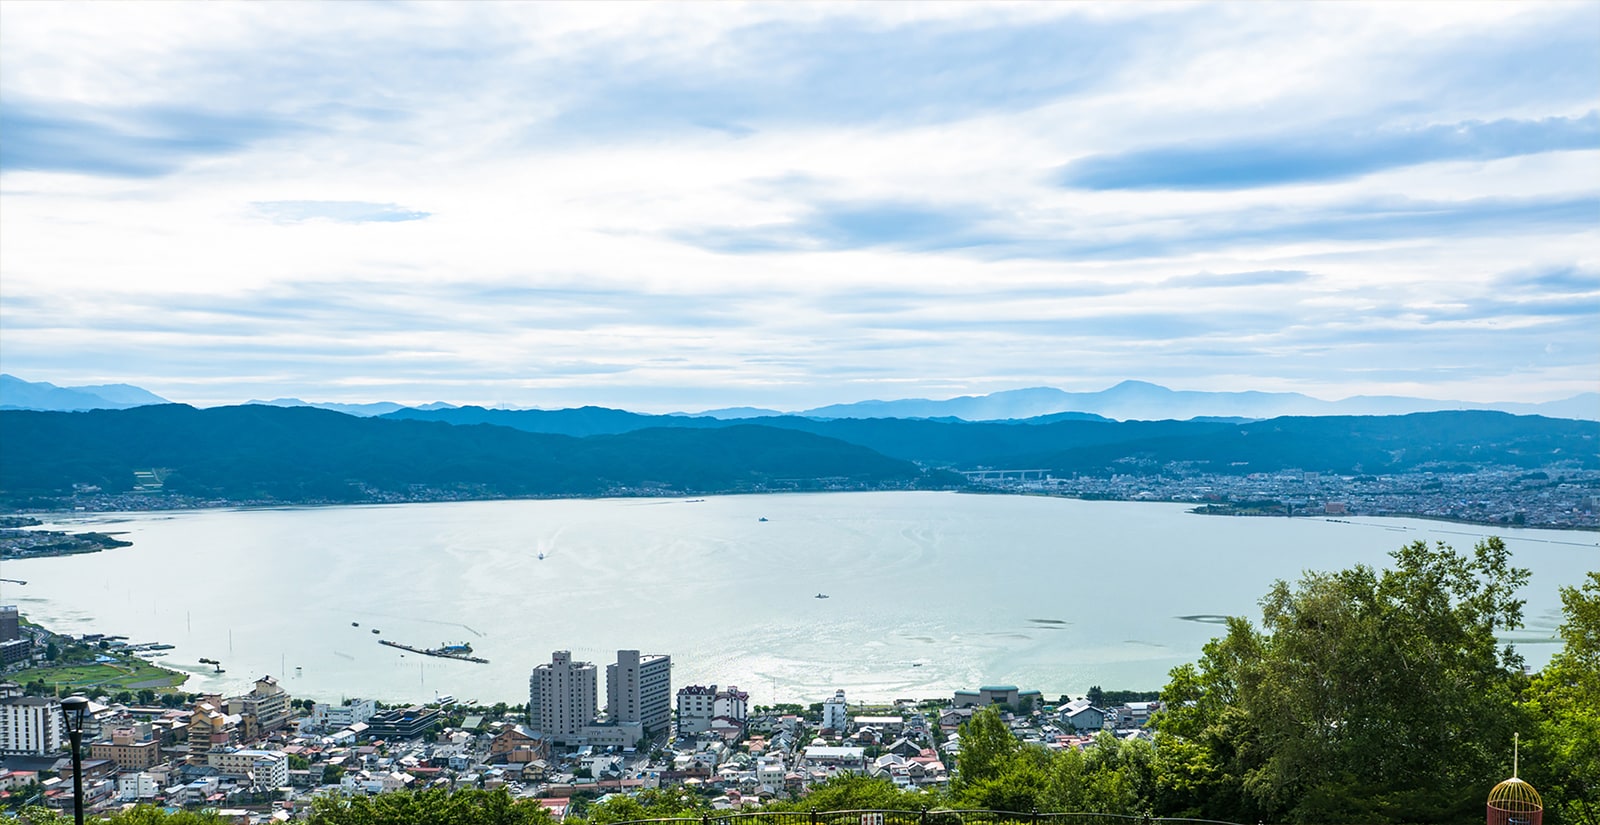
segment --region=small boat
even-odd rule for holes
[[[921,667],[923,663],[917,662],[911,664],[914,667]]]
[[[378,629],[374,628],[370,632],[376,635],[381,633],[382,632]]]
[[[357,622],[351,622],[351,626],[354,627],[359,627],[361,623]]]
[[[826,594],[822,593],[818,593],[814,598],[819,599],[826,599],[831,598]]]
[[[545,553],[541,552],[537,555],[537,559],[542,560],[545,558]]]
[[[761,517],[757,520],[760,522],[767,522],[770,520],[766,517]]]

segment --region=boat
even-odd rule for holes
[[[377,635],[381,633],[382,632],[378,629],[375,628],[370,631],[375,635]]]
[[[770,520],[766,517],[760,517],[757,522],[767,522]]]
[[[826,599],[831,598],[826,594],[822,593],[818,593],[814,598],[819,599]]]
[[[359,627],[361,623],[357,622],[351,622],[351,626],[354,627]]]
[[[538,560],[542,560],[545,558],[545,554],[543,552],[539,552],[537,556]]]

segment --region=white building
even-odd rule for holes
[[[709,730],[711,720],[715,715],[717,690],[715,685],[710,686],[690,685],[677,691],[677,717],[678,735],[683,736],[692,736]]]
[[[803,754],[804,763],[808,766],[828,768],[839,771],[864,772],[866,766],[865,749],[861,747],[838,747],[818,745],[804,747]]]
[[[652,734],[666,729],[671,719],[672,695],[670,684],[671,661],[668,655],[641,656],[639,650],[618,650],[616,663],[607,666],[607,711],[608,721],[619,724],[639,723],[647,734]]]
[[[215,749],[207,753],[207,764],[225,776],[251,780],[254,786],[260,788],[275,788],[289,785],[289,762],[285,752],[253,749],[225,749]]]
[[[848,732],[849,726],[848,707],[843,689],[839,689],[833,698],[827,700],[823,703],[822,728],[831,729],[840,733]]]
[[[749,694],[739,690],[736,686],[730,685],[724,690],[716,693],[713,717],[730,719],[742,723],[747,722]]]
[[[742,726],[748,718],[748,694],[731,685],[720,691],[715,684],[709,687],[695,685],[680,689],[677,694],[678,735],[689,736],[710,731],[714,719],[732,720]]]
[[[151,799],[158,795],[161,790],[160,785],[152,774],[141,772],[121,774],[118,778],[118,789],[120,801],[129,802]]]
[[[13,696],[0,700],[0,753],[13,754],[44,755],[59,753],[65,748],[65,733],[60,702],[53,698],[26,696]]]
[[[593,664],[573,661],[570,651],[554,651],[551,662],[534,668],[530,677],[529,725],[555,741],[569,741],[594,721],[597,709],[596,669]]]
[[[376,714],[376,704],[374,700],[366,699],[353,699],[336,706],[324,703],[315,703],[311,718],[313,727],[324,730],[337,730],[359,723],[365,723]]]

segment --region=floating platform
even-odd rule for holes
[[[441,658],[484,664],[488,664],[490,660],[459,652],[452,652],[445,648],[427,649],[421,649],[405,644],[384,639],[379,639],[380,644],[414,653]]]

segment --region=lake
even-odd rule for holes
[[[106,514],[59,518],[52,528],[124,533],[135,545],[90,555],[5,561],[1,598],[57,632],[99,632],[176,645],[159,663],[193,673],[188,690],[234,692],[271,673],[295,696],[413,701],[450,693],[462,700],[526,702],[528,672],[559,648],[604,666],[620,647],[673,655],[673,684],[738,684],[756,704],[819,700],[843,687],[850,699],[932,698],[984,684],[1014,684],[1052,697],[1089,688],[1157,689],[1172,667],[1194,659],[1220,626],[1195,616],[1249,615],[1274,580],[1361,563],[1384,566],[1388,552],[1411,540],[1444,541],[1464,550],[1486,535],[1502,535],[1519,565],[1532,568],[1525,627],[1514,638],[1535,667],[1548,659],[1560,610],[1557,589],[1600,567],[1600,537],[1591,532],[1498,529],[1410,519],[1243,518],[1190,515],[1185,505],[929,492],[725,496],[705,499],[551,500]],[[385,638],[420,647],[467,640],[488,665],[424,657],[379,645]],[[223,675],[197,660],[221,659]]]

